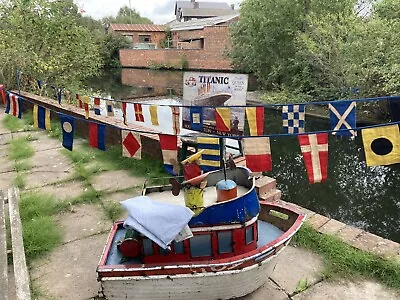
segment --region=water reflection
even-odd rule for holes
[[[283,199],[293,202],[327,216],[358,227],[400,243],[400,202],[397,189],[400,185],[400,165],[373,167],[366,167],[361,138],[357,136],[356,140],[329,136],[329,165],[327,181],[321,184],[309,184],[299,145],[296,137],[286,137],[271,139],[271,145],[273,164],[273,171],[267,175],[277,178],[278,186],[283,192]],[[160,71],[126,69],[119,73],[105,76],[94,81],[90,85],[96,90],[103,90],[105,96],[109,95],[116,99],[127,98],[141,94],[148,95],[152,92],[168,94],[175,94],[182,85],[182,72]],[[276,111],[266,111],[266,133],[282,133],[281,113]],[[306,124],[306,131],[330,129],[329,121],[307,117]],[[170,110],[167,106],[160,110],[159,120],[171,120]],[[128,109],[128,121],[135,123],[132,109]],[[170,125],[165,126],[167,133],[172,133],[172,121]],[[145,115],[145,119],[150,120],[150,116]],[[152,90],[145,87],[154,86]],[[151,128],[151,124],[145,123]],[[118,115],[122,118],[120,111]]]

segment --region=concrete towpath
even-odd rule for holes
[[[35,299],[68,299],[75,300],[98,299],[99,284],[96,279],[96,268],[112,224],[107,207],[117,206],[119,201],[138,195],[145,178],[132,176],[128,171],[107,168],[94,161],[84,167],[97,169],[89,182],[78,179],[74,174],[76,166],[63,149],[59,140],[49,137],[45,131],[32,131],[10,132],[3,124],[4,114],[0,112],[0,189],[5,189],[12,185],[16,176],[23,176],[25,183],[24,191],[37,191],[44,194],[51,194],[61,201],[85,197],[89,189],[99,192],[100,199],[94,203],[70,204],[69,208],[56,216],[57,223],[59,224],[63,234],[62,244],[45,256],[30,263],[29,268]],[[364,280],[327,281],[322,278],[323,264],[322,259],[313,252],[297,247],[290,246],[276,258],[269,271],[265,274],[267,281],[265,285],[250,295],[242,298],[244,300],[257,300],[268,299],[275,300],[292,299],[296,300],[311,299],[364,299],[368,300],[383,299],[400,299],[400,294],[374,281]],[[35,149],[35,154],[30,160],[31,170],[16,172],[15,163],[11,160],[9,144],[11,140],[29,135],[29,144]],[[306,282],[306,286],[299,291],[299,282]],[[79,148],[80,141],[76,140],[74,147]]]

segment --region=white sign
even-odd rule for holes
[[[248,74],[218,73],[191,72],[185,72],[183,81],[183,106],[193,106],[193,108],[184,108],[182,118],[183,124],[183,128],[214,134],[225,135],[229,136],[243,134],[245,117],[244,108],[236,108],[232,107],[230,111],[230,131],[219,131],[216,127],[216,112],[215,107],[246,106],[246,101],[248,78]]]

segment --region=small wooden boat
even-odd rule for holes
[[[104,296],[109,299],[230,299],[248,295],[266,282],[269,262],[288,244],[292,237],[299,229],[305,216],[284,204],[259,202],[255,188],[255,182],[247,168],[239,167],[233,170],[210,172],[207,177],[207,185],[204,189],[204,201],[202,209],[188,223],[194,237],[179,242],[173,241],[170,245],[170,249],[163,249],[147,237],[136,232],[130,234],[123,226],[123,222],[116,222],[111,230],[97,270],[98,276]],[[157,201],[169,201],[176,204],[185,205],[185,194],[175,197],[171,195],[172,185],[150,187],[144,188],[144,194]],[[217,199],[216,185],[225,179],[237,183],[237,196],[231,199]]]

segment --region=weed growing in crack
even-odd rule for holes
[[[26,137],[22,137],[20,138],[14,139],[10,141],[9,146],[9,150],[11,159],[18,161],[18,160],[27,159],[33,156],[35,152],[33,147],[29,144],[29,142]]]

